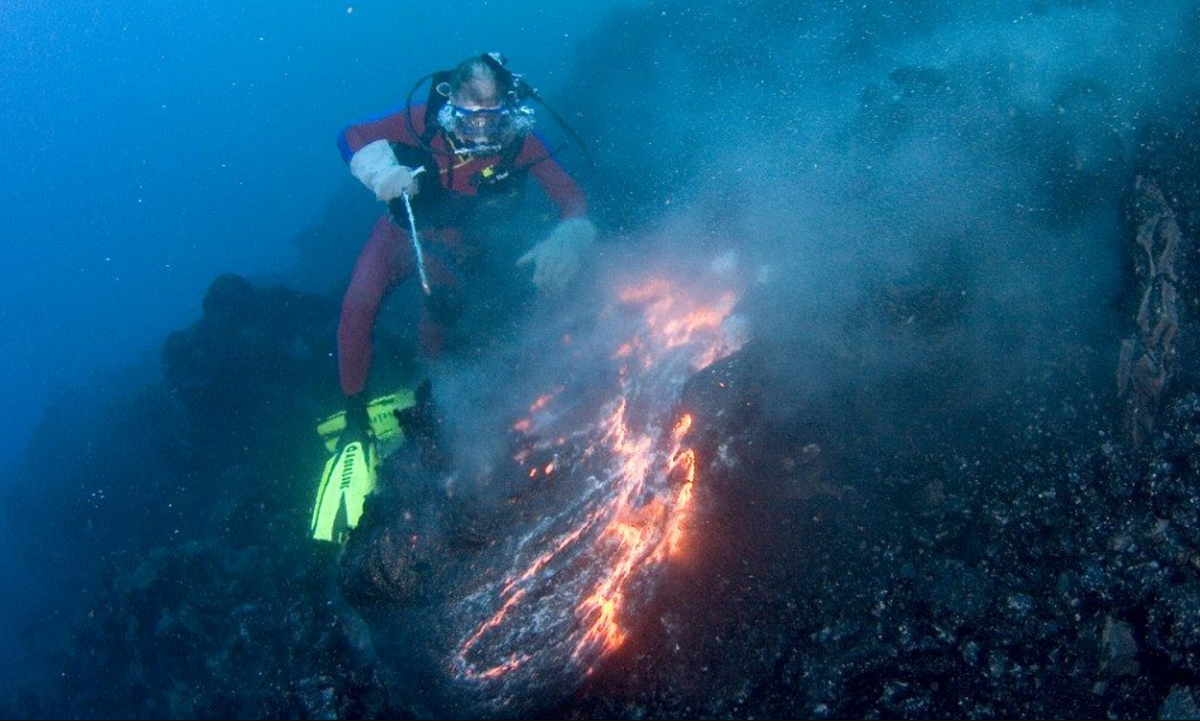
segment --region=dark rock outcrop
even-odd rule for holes
[[[41,590],[56,615],[40,614],[29,619],[38,662],[56,670],[50,682],[26,695],[14,715],[81,717],[378,717],[391,715],[384,686],[374,675],[370,645],[353,615],[340,604],[331,574],[334,552],[307,539],[308,513],[324,453],[314,421],[338,407],[334,342],[338,305],[329,299],[278,288],[261,288],[233,275],[216,279],[203,302],[204,317],[191,328],[171,336],[164,347],[164,381],[141,387],[144,377],[82,390],[48,413],[30,447],[26,477],[9,502],[27,512],[15,516],[22,532],[16,550],[53,571]],[[56,457],[52,473],[36,458]]]

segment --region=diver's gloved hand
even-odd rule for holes
[[[350,168],[353,175],[374,192],[378,200],[388,202],[400,197],[407,191],[411,197],[416,194],[418,189],[414,170],[400,164],[388,140],[377,140],[363,147],[351,157]]]
[[[522,256],[517,262],[518,267],[533,263],[535,267],[533,281],[539,290],[545,292],[556,292],[564,289],[580,268],[583,254],[595,243],[596,227],[586,218],[571,218],[560,222],[548,237]]]

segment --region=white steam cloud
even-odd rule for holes
[[[1196,97],[1200,6],[1193,2],[861,3],[761,3],[726,1],[691,8],[676,2],[649,3],[614,16],[608,30],[643,29],[634,41],[598,37],[584,51],[575,102],[611,163],[597,177],[609,211],[622,227],[672,228],[675,250],[686,255],[697,246],[735,248],[746,265],[770,267],[770,280],[746,299],[756,336],[778,362],[771,381],[778,411],[791,414],[838,384],[885,384],[915,372],[948,383],[929,404],[985,405],[1006,388],[1036,375],[1069,375],[1082,362],[1098,384],[1112,374],[1123,268],[1122,202],[1137,170],[1139,145],[1153,126]],[[661,207],[672,208],[670,221],[652,218]]]

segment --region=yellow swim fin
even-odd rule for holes
[[[340,541],[348,530],[356,527],[362,514],[365,498],[374,489],[376,468],[381,459],[397,448],[403,440],[403,433],[396,416],[396,411],[413,405],[415,401],[412,390],[403,390],[371,400],[367,405],[366,410],[370,426],[369,440],[342,444],[342,436],[347,426],[345,410],[320,421],[317,430],[331,456],[326,462],[317,491],[310,526],[310,534],[315,540]]]
[[[412,390],[402,390],[372,400],[367,405],[367,414],[372,435],[381,444],[397,443],[403,439],[403,433],[396,416],[396,412],[414,405],[415,398]],[[336,451],[340,437],[346,426],[346,411],[340,411],[322,420],[316,428],[322,438],[328,452],[332,453]]]
[[[356,527],[361,517],[366,496],[373,490],[375,481],[376,454],[373,443],[355,442],[348,444],[326,462],[317,493],[310,525],[310,533],[315,540],[339,541],[348,530]]]

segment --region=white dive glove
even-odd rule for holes
[[[596,227],[586,218],[571,218],[560,222],[545,240],[541,241],[517,261],[518,267],[534,263],[533,283],[543,292],[555,292],[563,289],[579,269],[583,254],[595,243]]]
[[[414,171],[407,167],[400,165],[388,140],[381,139],[368,144],[359,150],[351,157],[350,164],[351,173],[376,194],[378,200],[386,202],[398,198],[406,191],[415,196],[417,189]]]

